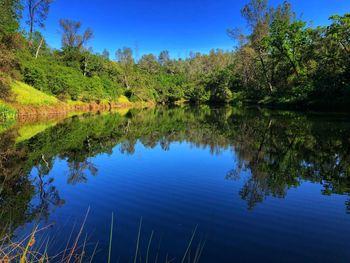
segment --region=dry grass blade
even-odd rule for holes
[[[73,255],[76,248],[81,235],[87,219],[88,215],[90,211],[90,207],[89,207],[86,214],[82,225],[77,236],[73,246],[68,256],[67,263],[69,263],[71,260]]]
[[[197,231],[198,225],[195,227],[195,231],[194,229],[193,234],[191,238],[185,253],[182,259],[181,263],[183,263],[185,260],[187,256],[187,254],[188,254],[194,238]]]
[[[112,245],[113,233],[114,217],[114,213],[112,213],[111,225],[110,232],[109,250],[108,255],[108,263],[110,263],[111,259]]]
[[[154,233],[154,231],[152,231],[151,234],[148,245],[147,249],[146,258],[146,263],[148,263],[149,255],[150,248]]]
[[[137,258],[139,250],[140,234],[141,234],[142,222],[142,218],[141,216],[139,228],[137,241],[136,245],[136,249],[135,253],[134,262],[135,263],[137,262]]]

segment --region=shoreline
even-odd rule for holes
[[[120,103],[79,103],[72,105],[63,102],[57,105],[41,106],[28,105],[12,104],[10,103],[6,104],[12,111],[8,114],[5,112],[1,112],[0,118],[0,122],[4,120],[12,119],[16,120],[27,119],[39,119],[48,117],[67,116],[72,113],[83,113],[105,111],[111,111],[121,109],[143,108],[148,107],[154,107],[155,103],[153,102],[140,102],[132,103],[134,102]]]
[[[157,104],[151,101],[145,102],[122,102],[94,103],[86,103],[77,101],[72,104],[61,102],[55,105],[40,106],[36,105],[25,105],[17,103],[4,103],[10,109],[8,113],[4,112],[0,112],[0,123],[4,121],[12,119],[17,121],[30,119],[33,120],[39,120],[47,118],[55,118],[59,116],[64,117],[74,114],[94,112],[106,112],[116,110],[125,110],[135,108],[142,108],[155,107]],[[263,103],[255,103],[251,101],[246,101],[241,104],[240,107],[250,107],[263,108],[273,110],[304,112],[333,113],[344,113],[348,114],[350,109],[341,105],[336,106],[332,105],[327,109],[318,107],[314,105],[308,105],[308,106],[297,104],[285,104]],[[227,106],[238,106],[234,103],[228,103]],[[222,104],[218,105],[208,104],[204,104],[216,107],[217,106],[223,106]],[[174,106],[182,105],[185,103],[176,104],[170,104]]]

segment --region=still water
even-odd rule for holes
[[[350,262],[350,116],[335,114],[310,114],[249,109],[193,107],[167,109],[160,108],[78,116],[59,121],[48,121],[8,125],[0,134],[0,234],[19,239],[29,233],[39,223],[39,227],[52,226],[37,237],[37,247],[47,243],[50,254],[56,254],[74,242],[86,215],[87,219],[79,243],[85,243],[85,254],[91,255],[98,244],[93,262],[107,262],[112,212],[114,216],[111,262],[136,262],[151,262]]]

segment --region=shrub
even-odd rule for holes
[[[43,91],[47,91],[47,79],[45,74],[43,70],[40,68],[33,65],[25,67],[23,75],[24,79],[24,82],[38,89]]]
[[[7,101],[11,100],[12,96],[11,89],[10,87],[11,83],[10,79],[3,74],[0,73],[0,99],[7,100]]]

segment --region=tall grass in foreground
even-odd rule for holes
[[[78,234],[72,239],[72,232],[66,244],[65,248],[61,251],[54,255],[49,254],[48,249],[51,241],[48,236],[43,235],[39,240],[35,240],[39,235],[49,229],[52,225],[41,228],[35,226],[32,232],[18,241],[13,241],[6,235],[0,242],[0,263],[8,263],[12,262],[27,263],[46,263],[50,262],[59,263],[83,263],[102,262],[97,252],[99,243],[93,244],[93,249],[91,254],[87,254],[87,246],[92,244],[88,244],[87,235],[82,239],[84,227],[90,210],[89,208],[83,222],[79,229]],[[127,262],[142,263],[156,263],[160,262],[167,263],[181,262],[182,263],[199,263],[205,244],[205,239],[201,239],[195,247],[194,240],[197,234],[197,226],[194,230],[182,257],[176,258],[171,258],[168,254],[163,258],[159,255],[160,243],[157,249],[157,253],[151,258],[152,243],[154,235],[154,231],[152,231],[147,243],[147,251],[141,251],[142,218],[141,218],[135,245],[135,256]],[[113,235],[113,231],[115,223],[114,214],[112,216],[110,230],[108,256],[107,262],[110,263],[112,255],[119,252],[113,250],[112,245]]]

